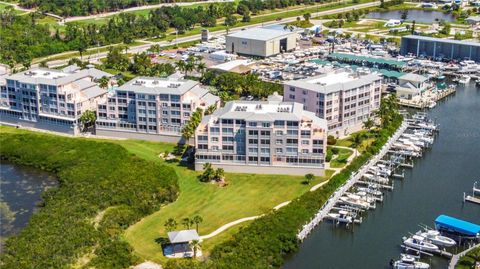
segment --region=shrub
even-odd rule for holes
[[[333,135],[329,135],[327,138],[327,144],[330,145],[335,145],[337,141],[337,140]]]
[[[129,225],[159,209],[161,205],[173,201],[178,195],[177,176],[172,168],[143,160],[129,153],[119,145],[111,143],[54,136],[29,132],[20,134],[0,133],[0,157],[19,164],[28,165],[56,173],[61,184],[58,188],[46,191],[43,195],[43,207],[32,216],[28,224],[17,236],[8,238],[5,243],[4,251],[0,259],[3,268],[63,268],[72,263],[79,257],[93,249],[96,257],[91,260],[91,265],[97,268],[125,268],[135,262],[130,246],[117,235]],[[97,230],[94,226],[94,220],[98,213],[106,210]]]

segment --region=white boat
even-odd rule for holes
[[[434,252],[439,250],[438,246],[435,245],[429,242],[423,237],[416,235],[411,236],[413,237],[408,238],[403,242],[405,246],[406,246],[413,249],[428,252]]]
[[[348,213],[350,212],[343,210],[341,210],[337,213],[328,213],[328,217],[338,222],[343,223],[352,223],[353,221],[353,217]]]
[[[470,83],[469,82],[471,78],[471,77],[467,75],[463,75],[459,78],[458,82],[464,84]]]
[[[396,269],[428,269],[430,268],[429,264],[417,261],[416,260],[414,256],[402,254],[401,259],[393,262],[392,266]]]
[[[438,246],[450,247],[456,245],[456,242],[452,239],[448,237],[442,236],[439,231],[433,230],[428,230],[424,231],[420,231],[416,234],[426,239],[432,243]]]
[[[369,173],[365,173],[363,176],[367,179],[378,183],[384,184],[388,184],[389,180],[388,178],[381,177],[377,175],[374,175]]]
[[[341,201],[346,204],[357,208],[366,209],[370,209],[370,204],[364,201],[359,200],[348,197],[343,196],[339,198],[340,200]]]
[[[357,190],[360,192],[365,192],[372,195],[377,196],[383,196],[383,193],[380,191],[374,188],[366,187],[357,187]]]

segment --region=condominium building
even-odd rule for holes
[[[95,81],[103,77],[111,77],[111,75],[102,71],[93,68],[80,70],[76,69],[67,69],[61,70],[41,68],[35,68],[25,71],[10,75],[4,77],[4,85],[1,89],[0,100],[0,122],[22,126],[72,134],[74,135],[79,133],[79,125],[78,118],[87,110],[95,110],[97,106],[97,102],[105,96],[107,91],[98,87]]]
[[[269,99],[269,101],[231,101],[211,115],[205,116],[196,130],[195,139],[196,152],[195,157],[195,169],[200,171],[205,163],[211,163],[213,167],[220,167],[230,172],[276,174],[283,174],[304,175],[308,173],[319,175],[324,175],[324,155],[326,151],[326,141],[327,125],[326,121],[317,117],[311,112],[305,111],[302,104]]]
[[[131,138],[170,142],[181,142],[181,131],[183,127],[190,119],[191,114],[198,108],[205,110],[212,105],[218,106],[220,99],[216,96],[211,94],[207,89],[200,86],[199,82],[171,77],[169,78],[138,77],[110,92],[105,100],[98,105],[96,131],[97,135]]]
[[[284,82],[284,101],[298,102],[304,105],[304,109],[313,112],[319,117],[327,120],[329,133],[338,136],[344,136],[361,129],[363,124],[371,115],[373,111],[379,108],[381,100],[381,87],[382,75],[375,73],[361,73],[348,71],[344,69],[340,69],[333,72],[300,80],[295,80]]]

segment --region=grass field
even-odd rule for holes
[[[337,156],[333,159],[331,160],[330,165],[331,168],[342,168],[346,165],[346,161],[353,153],[353,151],[348,149],[343,148],[339,148],[338,151],[339,151]]]
[[[0,12],[4,10],[5,9],[10,6],[11,5],[9,5],[5,3],[0,2]],[[15,14],[22,14],[26,12],[23,11],[19,11],[21,10],[14,9]]]
[[[151,215],[146,217],[129,228],[124,235],[125,239],[134,247],[136,254],[145,259],[161,262],[165,260],[162,254],[160,245],[154,241],[161,237],[167,237],[163,225],[168,218],[174,218],[179,224],[178,229],[184,229],[180,224],[182,218],[200,215],[204,220],[199,226],[199,235],[209,234],[223,225],[241,218],[259,215],[267,212],[279,204],[293,199],[308,191],[312,185],[317,184],[329,178],[334,171],[328,170],[326,177],[318,177],[309,185],[302,184],[304,180],[304,176],[269,175],[226,173],[227,187],[222,187],[208,183],[201,183],[197,177],[200,173],[175,163],[169,163],[175,170],[179,178],[180,194],[177,200]],[[134,140],[108,140],[113,143],[119,144],[138,157],[155,162],[165,163],[158,155],[166,151],[173,152],[176,144],[162,143]],[[202,249],[206,254],[216,245],[227,240],[242,227],[246,226],[251,222],[245,222],[232,227],[216,236],[202,242]],[[1,126],[0,132],[9,132],[20,133],[29,131]]]

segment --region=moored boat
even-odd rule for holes
[[[456,245],[456,242],[452,239],[448,237],[444,236],[441,235],[439,231],[433,230],[428,230],[424,231],[420,231],[416,234],[426,239],[432,243],[438,246],[450,247]]]
[[[403,241],[404,245],[412,249],[417,250],[428,252],[434,252],[439,250],[438,246],[435,245],[429,242],[423,237],[417,235],[413,235],[413,236],[408,238]]]
[[[402,254],[400,260],[394,261],[392,259],[391,265],[396,269],[428,269],[430,268],[429,264],[417,261],[414,256]]]

